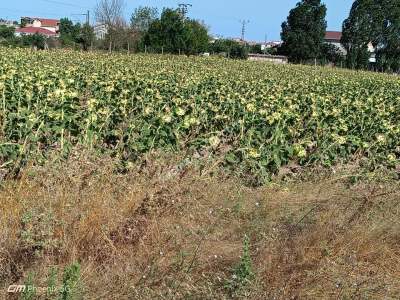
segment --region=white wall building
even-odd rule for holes
[[[106,34],[108,33],[108,29],[106,24],[97,24],[92,28],[94,29],[94,33],[97,39],[101,40],[105,38]]]

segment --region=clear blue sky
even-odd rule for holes
[[[150,0],[146,1],[142,0],[126,0],[126,5],[125,9],[127,17],[137,6],[144,5],[158,7],[160,11],[164,7],[177,7],[178,3],[190,3],[194,6],[189,10],[189,17],[203,20],[209,27],[212,34],[228,37],[239,37],[241,30],[240,20],[248,20],[251,22],[247,25],[246,38],[248,40],[264,41],[266,34],[269,41],[280,39],[280,34],[281,24],[286,18],[290,9],[294,7],[298,0],[247,0],[243,1],[235,0],[163,0]],[[84,20],[84,16],[77,16],[73,14],[83,13],[89,9],[92,14],[92,22],[96,0],[0,0],[0,18],[6,18],[16,20],[21,16],[36,16],[54,18],[67,17],[74,20]],[[341,30],[341,25],[343,21],[348,15],[353,0],[325,0],[328,10],[327,18],[328,26],[328,30]]]

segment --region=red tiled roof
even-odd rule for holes
[[[325,35],[325,40],[335,40],[340,41],[342,36],[342,32],[334,31],[327,31]]]
[[[42,27],[55,27],[59,25],[60,21],[55,19],[44,19],[40,18],[37,20],[40,20],[42,24],[41,23]]]
[[[56,34],[56,33],[44,28],[36,27],[26,27],[22,28],[19,28],[15,30],[17,33],[30,34],[41,34],[47,36],[55,36]]]
[[[37,20],[41,22],[42,23],[41,26],[44,27],[55,27],[59,25],[60,21],[61,20],[55,19],[50,19],[34,17],[23,17],[23,19]]]

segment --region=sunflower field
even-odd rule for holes
[[[127,164],[152,151],[180,151],[190,156],[205,153],[222,156],[224,165],[234,170],[239,169],[267,177],[288,164],[329,166],[355,159],[367,160],[371,166],[397,166],[400,158],[400,78],[395,76],[306,66],[278,65],[257,62],[231,61],[219,58],[88,53],[65,51],[38,52],[2,48],[0,54],[0,170],[15,170],[29,160],[44,161],[52,150],[67,156],[72,147],[81,146],[101,152],[108,152]]]

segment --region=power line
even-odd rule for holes
[[[58,13],[52,13],[46,12],[40,11],[42,12],[37,11],[25,10],[16,9],[12,9],[8,8],[0,7],[0,10],[4,10],[17,14],[44,14],[56,16],[60,16],[60,14]]]
[[[87,12],[83,14],[71,14],[74,16],[85,16],[86,18],[86,24],[89,25],[90,23],[90,12],[88,9]]]
[[[56,16],[60,17],[62,14],[58,12],[59,13],[52,12],[48,12],[41,10],[29,10],[13,8],[8,8],[0,7],[0,11],[7,11],[12,13],[16,16],[20,17],[21,14],[43,15],[47,15]],[[39,0],[41,1],[54,4],[67,6],[79,8],[85,8],[90,9],[87,7],[83,6],[65,2],[50,0]],[[87,20],[90,18],[88,17],[85,19]],[[88,13],[84,15],[89,15],[89,13]]]
[[[81,8],[88,8],[88,7],[75,4],[65,2],[50,0],[39,0],[41,1],[53,4],[68,6],[72,7]]]

